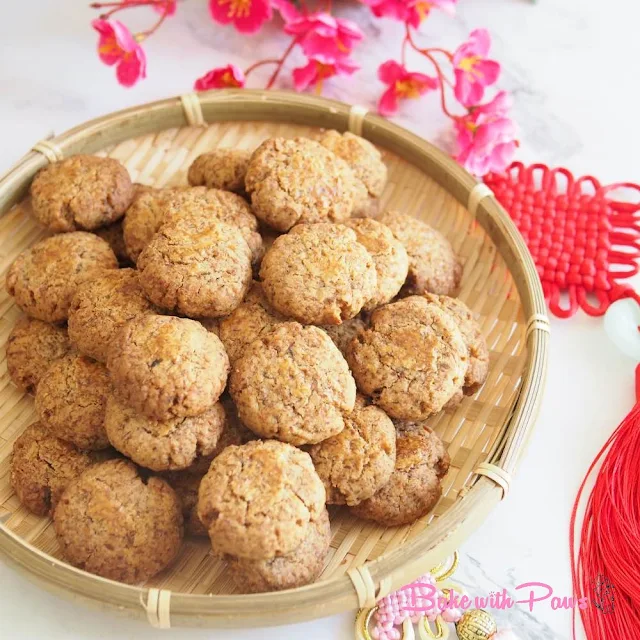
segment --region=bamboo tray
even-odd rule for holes
[[[327,563],[317,583],[290,591],[256,595],[235,595],[221,563],[212,558],[207,541],[187,540],[177,562],[146,585],[133,587],[100,578],[69,566],[62,560],[50,520],[29,514],[14,496],[9,483],[9,457],[14,440],[34,419],[33,400],[10,385],[2,347],[0,383],[0,551],[3,558],[49,590],[89,603],[148,620],[153,626],[251,626],[289,623],[372,605],[377,598],[405,584],[440,562],[468,537],[505,494],[532,431],[544,383],[548,344],[548,327],[542,290],[534,265],[520,234],[490,192],[440,151],[418,137],[358,107],[314,97],[278,92],[229,90],[190,95],[144,105],[102,117],[35,146],[0,182],[0,276],[1,280],[17,254],[45,234],[20,204],[36,171],[50,161],[82,152],[116,157],[126,165],[135,181],[160,186],[185,183],[187,166],[200,153],[218,145],[252,149],[267,137],[301,135],[319,127],[354,131],[381,147],[390,172],[381,205],[402,210],[429,222],[448,237],[465,262],[461,298],[478,314],[492,354],[487,384],[473,397],[466,398],[455,412],[436,415],[430,423],[447,445],[453,464],[444,481],[444,495],[433,513],[409,526],[388,529],[357,519],[341,508],[331,512],[333,538]],[[0,344],[4,344],[20,312],[4,290],[0,294]]]

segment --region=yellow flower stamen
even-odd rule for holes
[[[414,99],[420,97],[418,85],[415,81],[409,80],[403,80],[405,81],[397,80],[394,86],[396,92],[400,98]]]
[[[250,13],[252,0],[218,0],[218,3],[222,6],[228,5],[228,17],[232,19],[240,17],[247,17]]]

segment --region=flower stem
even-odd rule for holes
[[[448,80],[444,74],[438,62],[432,55],[433,52],[438,52],[449,53],[439,49],[420,48],[413,39],[409,25],[405,23],[406,33],[406,39],[413,49],[428,59],[433,65],[437,73],[440,85],[441,107],[445,115],[454,121],[459,119],[459,117],[449,111],[446,104],[445,86],[448,82]]]
[[[266,86],[266,89],[270,89],[276,81],[279,74],[286,60],[294,48],[298,41],[297,37],[292,40],[280,59],[278,60],[276,68],[270,78]]]
[[[169,15],[165,11],[160,17],[152,27],[148,30],[140,33],[136,35],[137,42],[140,42],[147,38],[157,31]]]
[[[245,77],[248,77],[250,73],[252,73],[256,69],[264,65],[271,64],[277,64],[281,61],[278,59],[266,59],[257,62],[249,66],[244,72]]]

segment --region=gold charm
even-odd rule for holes
[[[456,631],[460,640],[489,640],[497,631],[497,626],[495,621],[491,614],[484,610],[478,609],[466,611],[456,625]]]

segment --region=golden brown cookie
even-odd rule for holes
[[[454,295],[459,287],[462,275],[462,265],[448,240],[439,232],[420,220],[413,217],[395,212],[385,212],[379,217],[379,221],[386,225],[404,246],[409,256],[409,268],[407,280],[402,291],[403,295],[423,294],[428,292],[446,295]]]
[[[468,365],[468,352],[461,333],[451,315],[419,296],[413,296],[379,308],[372,313],[370,328],[364,331],[349,344],[347,351],[347,359],[360,390],[369,396],[393,418],[409,420],[420,420],[440,411],[456,392],[462,388]]]
[[[36,390],[35,407],[41,422],[52,434],[82,449],[95,450],[109,448],[109,443],[104,427],[104,419],[106,400],[111,388],[108,372],[103,365],[79,354],[72,353],[53,362],[51,366],[41,380]]]
[[[335,325],[354,317],[376,293],[377,281],[376,268],[372,257],[357,239],[356,232],[343,225],[321,223],[295,226],[289,233],[278,238],[262,261],[260,273],[266,298],[277,311],[306,324]]]
[[[237,407],[240,420],[252,430],[263,437],[274,438],[297,445],[317,443],[342,431],[344,424],[342,413],[352,411],[355,401],[355,384],[345,360],[326,333],[317,327],[305,327],[297,323],[282,323],[247,346],[242,357],[235,362],[230,378],[230,393]]]
[[[141,478],[133,462],[117,459],[94,465],[68,486],[62,496],[54,513],[54,526],[64,557],[74,566],[106,578],[132,584],[145,582],[170,564],[179,552],[183,536],[183,522],[181,505],[174,491],[167,482],[158,477]]]
[[[399,292],[406,280],[409,267],[409,260],[406,250],[400,241],[396,239],[388,227],[375,220],[363,218],[350,220],[345,222],[356,234],[358,242],[365,247],[373,259],[377,275],[377,284],[375,293],[372,297],[364,306],[365,310],[372,310],[391,301]]]
[[[13,296],[17,305],[29,315],[46,322],[58,323],[66,321],[71,300],[78,286],[84,282],[93,278],[108,269],[116,269],[118,265],[116,258],[107,242],[91,233],[83,232],[73,232],[45,238],[21,253],[12,264],[7,274],[6,285],[8,293]]]
[[[237,192],[245,191],[245,177],[252,151],[221,148],[199,155],[190,166],[188,172],[188,180],[191,185],[196,186],[204,185],[208,188],[213,188]]]
[[[33,394],[39,382],[52,363],[69,352],[70,345],[66,329],[27,317],[22,317],[17,322],[8,338],[6,348],[6,358],[7,368],[10,378],[20,390]]]
[[[214,552],[257,560],[268,559],[291,552],[300,545],[309,532],[313,522],[320,518],[325,508],[325,491],[308,454],[285,443],[269,440],[250,442],[240,447],[234,446],[226,448],[212,463],[200,486],[198,505],[198,515],[208,530]]]
[[[372,405],[366,406],[360,399],[351,413],[344,416],[345,427],[342,432],[311,447],[309,451],[315,467],[325,486],[328,504],[345,504],[353,506],[372,496],[387,483],[394,469],[396,450],[395,442],[396,436],[395,428],[389,417],[380,409]]]
[[[72,300],[69,311],[68,330],[71,343],[81,352],[101,362],[105,362],[109,345],[116,332],[129,320],[142,315],[156,314],[158,310],[146,297],[139,282],[138,272],[133,269],[126,268],[106,272],[79,286]]]
[[[357,179],[362,182],[368,195],[373,198],[377,198],[381,196],[387,181],[387,169],[377,148],[367,140],[350,132],[340,133],[334,130],[327,130],[320,134],[317,139],[322,145],[347,162]]]
[[[74,445],[56,437],[38,422],[26,428],[13,445],[10,470],[11,485],[22,504],[33,513],[42,516],[50,514],[58,502],[66,486],[94,463],[90,453],[77,449]]]
[[[204,473],[195,473],[190,470],[184,470],[182,471],[173,471],[163,474],[161,478],[165,479],[174,490],[181,504],[184,523],[185,533],[192,536],[207,536],[208,534],[197,513],[198,492]]]
[[[131,261],[128,256],[124,240],[123,227],[123,222],[122,219],[105,227],[95,230],[94,233],[107,242],[114,253],[120,265],[130,265]]]
[[[175,417],[194,416],[204,412],[215,404],[225,387],[229,369],[228,357],[220,340],[196,321],[174,317],[154,316],[140,316],[126,324],[116,335],[110,345],[107,363],[115,390],[120,399],[148,417],[159,420],[168,420]]]
[[[250,193],[254,211],[257,217],[269,226],[280,231],[286,231],[298,223],[329,222],[338,222],[349,218],[359,192],[359,186],[350,167],[344,161],[315,141],[304,138],[287,139],[281,138],[271,138],[262,143],[252,155],[245,179],[246,189]]]
[[[165,221],[165,204],[173,196],[181,190],[187,189],[189,187],[170,187],[158,189],[152,189],[138,192],[131,205],[127,210],[123,223],[123,237],[127,254],[132,261],[136,263],[139,255],[147,245]]]
[[[140,282],[148,298],[161,308],[187,316],[196,317],[220,317],[228,314],[240,304],[251,283],[251,252],[239,229],[212,219],[201,217],[187,221],[179,219],[166,223],[139,256],[137,264],[140,274]]]
[[[230,315],[221,319],[218,334],[232,363],[241,356],[248,345],[254,340],[270,330],[278,324],[287,320],[280,314],[271,308],[264,295],[261,283],[254,281],[243,301]]]
[[[343,355],[346,356],[347,348],[352,339],[358,335],[367,328],[368,324],[367,314],[359,314],[359,315],[338,325],[326,325],[321,327],[330,337]]]
[[[208,456],[215,451],[225,426],[225,411],[219,402],[201,414],[189,417],[176,417],[160,421],[148,418],[141,414],[112,395],[107,400],[104,425],[109,440],[115,448],[141,466],[156,471],[181,470],[190,467],[199,456]]]
[[[465,378],[463,391],[465,395],[473,395],[484,383],[488,375],[489,361],[489,353],[485,339],[472,312],[461,300],[445,296],[438,296],[431,294],[425,294],[426,299],[438,305],[453,316],[468,348],[469,364]]]
[[[252,560],[230,556],[226,556],[228,572],[241,593],[257,593],[296,588],[313,582],[321,572],[328,552],[331,539],[331,533],[328,513],[325,509],[312,524],[309,531],[301,543],[291,553],[266,560]]]
[[[397,526],[409,524],[430,512],[439,500],[442,491],[441,482],[449,467],[449,457],[441,440],[429,429],[398,430],[396,445],[396,464],[390,479],[375,495],[352,508],[352,512],[359,517],[376,522],[385,526]]]
[[[121,218],[135,194],[127,169],[116,159],[84,155],[76,155],[64,160],[51,163],[39,171],[32,182],[31,191],[33,211],[36,218],[54,232],[67,232],[79,230],[92,230],[109,224]]]

